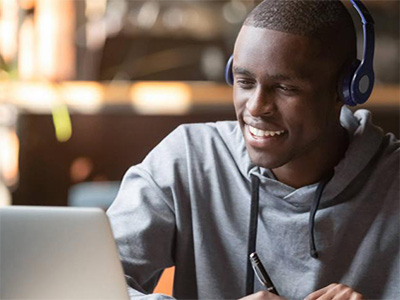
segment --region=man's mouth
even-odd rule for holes
[[[250,133],[255,136],[258,137],[270,137],[282,135],[285,131],[283,130],[277,131],[273,131],[261,130],[256,128],[249,125],[248,125]]]

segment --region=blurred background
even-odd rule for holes
[[[182,123],[235,119],[231,96],[231,88],[224,83],[224,68],[243,20],[259,0],[182,0],[178,1],[78,0],[0,0],[0,205],[96,206],[106,209],[115,197],[122,176],[131,165],[139,163],[150,150],[175,127]],[[364,1],[376,21],[376,52],[375,60],[376,86],[370,101],[364,107],[374,111],[374,120],[387,132],[392,132],[399,136],[399,102],[400,98],[399,79],[400,58],[399,45],[399,23],[400,1]],[[362,48],[361,22],[349,1],[344,1],[354,18],[359,40],[359,53]]]

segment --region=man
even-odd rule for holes
[[[369,112],[360,110],[353,115],[344,105],[338,92],[340,79],[354,60],[356,51],[354,27],[346,8],[338,1],[263,1],[247,18],[236,41],[233,61],[234,101],[238,122],[222,122],[180,126],[155,148],[142,163],[131,168],[126,175],[116,200],[108,212],[119,249],[132,298],[169,298],[163,295],[150,295],[163,269],[175,265],[174,296],[178,298],[231,299],[245,297],[249,299],[375,299],[399,299],[399,188],[398,184],[399,142],[391,135],[384,135],[380,129],[372,124]],[[280,296],[267,292],[255,278],[247,260],[253,241],[256,250]]]

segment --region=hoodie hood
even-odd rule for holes
[[[363,109],[357,111],[353,114],[347,107],[343,107],[341,114],[341,125],[348,131],[350,143],[344,157],[334,169],[334,175],[332,179],[328,184],[324,192],[324,196],[329,199],[335,198],[354,181],[356,177],[360,175],[378,152],[382,143],[384,136],[382,129],[372,123],[372,114],[367,110]]]

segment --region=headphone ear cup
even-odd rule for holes
[[[225,70],[225,79],[227,83],[228,84],[232,86],[233,86],[234,82],[232,67],[233,67],[233,55],[231,55],[226,65]]]
[[[361,62],[360,60],[356,59],[350,65],[345,71],[341,77],[340,81],[339,82],[339,94],[341,98],[344,103],[345,104],[349,106],[355,106],[358,104],[356,100],[357,99],[353,99],[352,86],[352,81],[355,75],[355,73]]]

